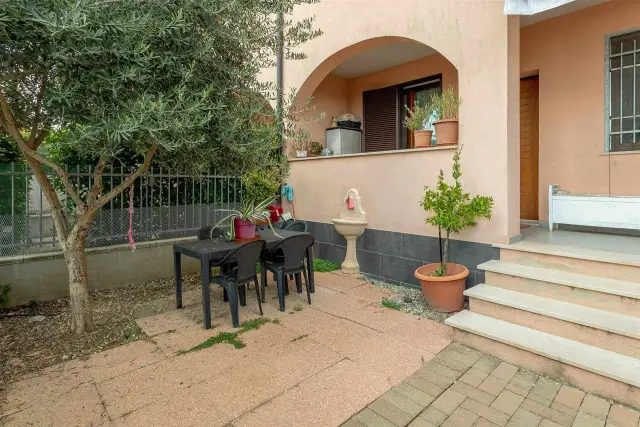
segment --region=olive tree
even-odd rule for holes
[[[68,267],[72,329],[79,333],[94,330],[89,298],[85,240],[97,211],[125,190],[155,161],[165,161],[172,167],[196,173],[216,159],[227,158],[248,164],[258,162],[265,154],[273,151],[277,129],[272,120],[255,119],[264,111],[265,102],[274,96],[275,87],[259,80],[260,70],[274,65],[276,49],[281,45],[288,59],[304,57],[297,49],[300,44],[318,35],[311,18],[297,22],[285,19],[284,37],[278,38],[278,12],[289,13],[296,5],[314,0],[0,0],[0,131],[15,144],[34,175],[49,203],[58,241]],[[71,181],[62,166],[50,158],[41,145],[51,132],[65,130],[67,144],[85,158],[95,159],[91,189],[82,193]],[[134,171],[119,185],[104,191],[102,176],[107,164],[123,156],[133,156],[138,159]],[[60,182],[73,208],[66,211],[53,181]]]

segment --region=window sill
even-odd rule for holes
[[[635,150],[637,151],[620,151],[608,152],[604,152],[600,153],[600,156],[621,155],[627,155],[636,154],[640,154],[640,150]]]
[[[455,150],[459,146],[455,145],[456,146],[437,146],[422,148],[407,149],[370,152],[358,153],[339,155],[323,156],[305,157],[299,158],[295,157],[287,159],[290,162],[307,161],[320,160],[324,160],[340,158],[361,157],[383,155],[406,154],[411,153],[432,151]]]

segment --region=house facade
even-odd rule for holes
[[[298,88],[298,99],[313,98],[314,114],[324,113],[324,118],[306,125],[314,140],[324,144],[333,118],[349,112],[362,121],[360,152],[343,155],[295,158],[291,147],[284,147],[291,156],[291,174],[286,182],[294,187],[296,217],[308,221],[317,240],[317,256],[340,262],[344,257],[344,240],[335,231],[330,221],[337,216],[348,188],[358,189],[369,224],[358,244],[358,259],[363,272],[389,281],[417,285],[413,272],[421,264],[438,260],[437,230],[424,224],[426,214],[419,205],[425,186],[434,186],[440,168],[449,176],[454,147],[413,148],[412,133],[402,126],[405,106],[433,92],[453,87],[463,100],[459,113],[459,145],[462,149],[463,184],[470,193],[494,197],[493,217],[456,236],[451,251],[453,260],[470,268],[468,287],[484,282],[484,273],[476,266],[499,255],[494,245],[516,243],[521,237],[521,220],[548,223],[548,190],[550,183],[573,194],[640,196],[640,26],[640,2],[633,0],[577,0],[531,16],[505,15],[502,0],[324,1],[294,10],[294,19],[314,16],[323,35],[303,46],[308,59],[283,63],[284,88]]]

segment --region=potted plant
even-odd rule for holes
[[[256,225],[261,222],[269,225],[274,232],[270,219],[270,212],[267,208],[273,201],[276,197],[272,196],[257,203],[252,200],[247,200],[239,210],[233,209],[221,209],[221,211],[230,213],[223,218],[212,228],[212,232],[216,228],[225,222],[230,220],[230,224],[226,236],[228,240],[241,239],[252,239],[256,237]]]
[[[282,164],[259,168],[246,173],[242,176],[243,200],[252,201],[256,203],[269,198],[275,199],[278,195],[281,183],[283,179],[288,173],[288,162],[284,161]],[[270,219],[272,223],[276,223],[279,219],[282,209],[282,207],[272,204],[266,207],[271,213]],[[257,225],[266,225],[266,220],[263,224],[258,221]]]
[[[465,279],[470,273],[465,266],[449,262],[449,242],[451,233],[458,233],[467,227],[475,226],[478,218],[485,218],[490,219],[494,200],[490,197],[480,196],[471,197],[469,193],[465,192],[460,180],[461,175],[460,156],[460,150],[456,150],[453,159],[452,175],[454,180],[453,186],[444,181],[444,172],[440,170],[437,187],[433,189],[425,188],[425,194],[421,204],[425,211],[433,213],[427,217],[426,223],[438,228],[440,247],[440,263],[433,263],[422,266],[415,271],[415,277],[420,280],[423,294],[429,305],[440,312],[453,312],[461,310],[464,304]],[[445,233],[444,243],[442,236],[443,229]]]
[[[311,143],[311,146],[308,155],[311,156],[320,156],[324,147],[322,143],[315,141]]]
[[[430,103],[432,106],[436,120],[433,124],[435,128],[436,138],[436,146],[458,145],[458,111],[462,101],[460,97],[455,92],[451,86],[442,93],[440,94],[432,94],[430,98]]]
[[[431,120],[434,110],[430,100],[423,106],[417,105],[412,109],[405,105],[408,114],[403,123],[405,127],[413,131],[414,139],[414,147],[419,148],[432,146],[432,141],[433,131],[431,125]]]

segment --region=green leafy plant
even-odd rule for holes
[[[403,123],[405,127],[413,131],[426,130],[431,130],[431,120],[434,113],[434,108],[431,100],[428,100],[424,106],[417,105],[412,109],[405,105],[405,109],[407,110],[408,114]]]
[[[265,324],[270,323],[279,324],[279,319],[261,318],[263,317],[245,321],[240,324],[240,329],[236,332],[222,332],[187,350],[182,350],[177,352],[178,355],[184,354],[212,347],[217,344],[226,343],[232,345],[234,348],[239,349],[246,347],[246,344],[240,339],[240,335],[251,330],[256,330]]]
[[[2,307],[8,304],[9,300],[8,296],[11,289],[11,287],[9,283],[0,286],[0,307]]]
[[[449,86],[446,90],[441,93],[433,93],[429,99],[429,103],[437,120],[457,120],[459,107],[463,100],[456,94],[452,86]]]
[[[261,200],[270,199],[272,202],[275,198],[283,176],[277,168],[271,167],[251,171],[242,176],[243,192],[243,200],[257,202]]]
[[[478,218],[485,218],[490,219],[494,201],[492,197],[480,196],[471,197],[469,193],[465,192],[460,180],[462,175],[460,162],[461,148],[455,151],[453,159],[452,176],[454,180],[453,186],[444,181],[444,171],[440,170],[437,187],[433,189],[425,188],[425,194],[420,204],[424,210],[434,214],[426,218],[426,223],[438,228],[440,244],[440,266],[435,272],[434,276],[445,276],[449,255],[449,241],[451,233],[458,233],[465,228],[476,226]],[[442,230],[446,232],[443,246]]]
[[[321,259],[314,259],[313,264],[313,270],[316,272],[330,272],[338,270],[340,268],[339,264],[331,262],[327,260]]]
[[[315,141],[311,143],[311,148],[310,146],[309,154],[315,155],[319,155],[321,154],[324,147],[320,142]]]
[[[384,307],[398,311],[402,310],[401,309],[401,305],[398,302],[391,299],[385,297],[385,298],[382,299],[381,304]]]
[[[259,222],[264,222],[269,224],[269,226],[276,236],[281,237],[273,228],[270,219],[270,211],[265,208],[273,202],[275,196],[272,196],[257,203],[252,200],[245,201],[239,210],[233,209],[221,209],[220,212],[230,212],[228,216],[223,217],[219,222],[212,227],[211,232],[211,238],[213,241],[213,231],[218,227],[227,221],[230,222],[226,236],[228,240],[233,240],[235,237],[235,224],[234,219],[237,218],[243,221],[248,221],[255,226]]]
[[[298,312],[303,310],[303,307],[301,303],[299,302],[298,301],[294,307],[294,311]]]

